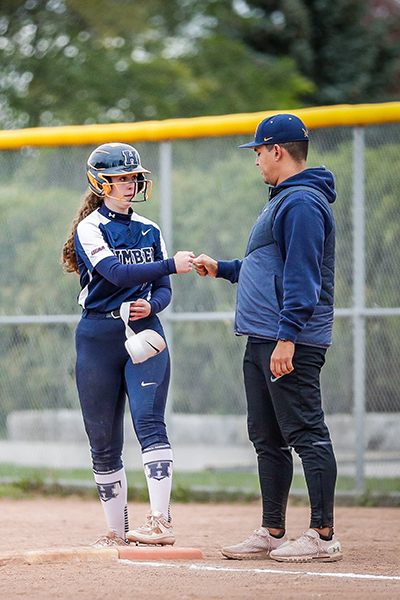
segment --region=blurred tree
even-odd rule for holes
[[[251,49],[268,56],[292,56],[302,74],[314,83],[314,91],[304,99],[315,105],[385,101],[399,96],[400,22],[400,6],[397,0],[301,0],[235,0],[231,3],[239,18],[229,18],[231,32],[242,39]],[[230,2],[225,2],[225,14],[219,13],[220,27],[224,29]],[[217,15],[214,2],[209,2],[209,12]]]
[[[213,33],[216,18],[191,11],[190,3],[173,0],[167,5],[159,0],[132,3],[121,0],[25,0],[5,0],[0,9],[0,128],[115,122],[197,116],[201,115],[291,107],[299,104],[298,97],[312,91],[312,86],[298,72],[292,59],[262,56],[249,49],[242,41]]]
[[[208,0],[136,0],[1,0],[0,16],[0,129],[43,125],[103,123],[292,108],[304,102],[315,105],[382,101],[399,98],[400,6],[397,0]]]

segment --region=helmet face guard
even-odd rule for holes
[[[123,202],[141,202],[145,201],[150,197],[152,189],[152,181],[146,178],[144,174],[151,173],[141,165],[140,156],[136,149],[128,144],[118,143],[110,143],[101,145],[92,152],[87,162],[86,169],[87,176],[90,189],[97,195],[101,197],[108,196]],[[118,184],[114,184],[118,192],[118,196],[109,196],[112,186],[112,176],[123,175],[129,175],[131,174],[137,174],[137,179],[134,183],[134,189],[131,200],[126,200],[122,199],[118,188]],[[139,200],[134,199],[140,192],[144,197]]]
[[[137,175],[137,179],[131,182],[134,186],[131,199],[129,200],[122,198],[119,189],[119,185],[126,185],[126,182],[112,182],[112,175],[105,176],[100,173],[97,174],[97,178],[94,178],[88,170],[89,187],[100,197],[107,197],[118,200],[122,202],[143,202],[150,198],[152,187],[152,180],[146,179],[144,174],[140,171]],[[111,195],[110,193],[113,186],[117,191],[117,195]],[[133,174],[125,171],[118,174],[128,175]],[[137,197],[139,193],[143,193],[143,197],[139,199]]]

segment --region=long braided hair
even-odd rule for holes
[[[93,191],[89,190],[86,195],[82,204],[79,209],[78,213],[72,224],[69,235],[63,247],[61,261],[65,272],[69,273],[76,272],[79,276],[79,271],[77,259],[75,251],[75,234],[78,224],[87,216],[102,205],[103,198],[95,194]]]

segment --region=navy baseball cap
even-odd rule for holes
[[[262,120],[257,127],[254,141],[238,146],[241,148],[253,148],[265,144],[277,144],[296,141],[309,141],[309,136],[307,128],[299,118],[291,114],[278,114]]]

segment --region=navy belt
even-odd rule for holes
[[[110,318],[117,319],[121,318],[120,309],[121,308],[118,308],[108,312],[101,312],[94,309],[84,309],[82,316],[85,318],[102,319]]]

